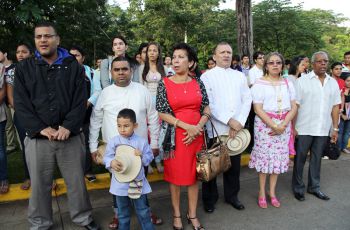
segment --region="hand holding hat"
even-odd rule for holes
[[[113,170],[114,177],[120,182],[129,182],[134,180],[137,176],[141,169],[142,164],[141,161],[141,152],[132,147],[128,145],[119,145],[116,150],[115,158],[111,163],[111,167]]]

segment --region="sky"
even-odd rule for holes
[[[342,13],[345,17],[349,18],[349,20],[341,25],[345,26],[350,27],[350,2],[349,0],[291,0],[292,4],[295,5],[300,4],[298,3],[303,3],[303,9],[308,10],[315,8],[318,8],[326,10],[332,10],[336,13]],[[235,7],[235,0],[226,0],[226,3],[221,3],[220,8],[221,9],[227,9],[231,8],[234,9]],[[125,10],[128,6],[128,0],[108,0],[110,4],[116,3],[119,5]],[[263,0],[253,0],[253,4],[255,4],[260,2]]]

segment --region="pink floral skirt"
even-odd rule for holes
[[[254,144],[253,149],[251,153],[249,164],[249,168],[255,168],[259,172],[269,174],[279,174],[284,173],[288,171],[289,161],[289,144],[291,133],[291,124],[288,125],[284,132],[280,135],[270,136],[271,128],[264,123],[257,115],[254,122]],[[273,122],[279,123],[280,119],[276,118],[272,118]]]

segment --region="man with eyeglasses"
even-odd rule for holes
[[[263,68],[262,70],[264,63],[264,53],[260,51],[256,51],[253,55],[254,65],[249,71],[248,76],[248,81],[249,87],[253,87],[251,86],[255,83],[256,79],[261,78],[263,75]]]
[[[88,229],[101,229],[92,219],[92,210],[84,179],[84,169],[85,155],[82,128],[83,119],[86,108],[86,86],[83,68],[65,49],[58,47],[60,40],[54,25],[49,22],[43,22],[35,26],[34,36],[36,48],[35,57],[24,60],[17,65],[14,83],[14,102],[17,114],[22,123],[27,135],[24,141],[26,150],[26,159],[31,177],[32,193],[29,201],[28,216],[30,224],[30,229],[49,229],[53,226],[51,188],[56,162],[67,186],[67,194],[69,201],[69,209],[71,218],[73,222]]]
[[[158,145],[159,125],[159,119],[158,114],[152,102],[152,98],[150,92],[146,87],[139,83],[132,81],[133,71],[131,60],[126,57],[119,56],[114,59],[111,64],[111,75],[114,80],[114,84],[106,87],[102,91],[93,110],[90,122],[90,128],[89,145],[92,158],[96,161],[99,133],[101,128],[103,142],[107,143],[112,138],[118,135],[117,123],[116,122],[119,111],[126,108],[132,109],[136,114],[138,127],[135,131],[136,134],[146,139],[150,136],[150,144],[154,155],[157,156],[159,153]],[[118,219],[115,217],[113,221],[114,225],[109,227],[112,229],[118,229]],[[155,216],[152,214],[152,222],[159,225],[163,221],[159,218],[155,219],[161,222],[155,223],[154,220]],[[114,203],[115,214],[117,214],[117,209],[116,200],[114,199],[115,205]]]
[[[324,149],[328,142],[330,134],[331,142],[336,143],[338,136],[339,105],[341,102],[340,91],[337,83],[335,79],[331,77],[326,73],[329,60],[326,52],[320,51],[313,54],[311,61],[313,67],[313,71],[298,78],[296,85],[296,101],[299,108],[295,127],[297,134],[296,155],[294,159],[294,165],[292,183],[293,192],[296,199],[300,201],[305,201],[305,185],[303,181],[303,171],[308,152],[310,151],[309,173],[308,178],[307,192],[323,200],[329,200],[330,198],[320,190],[320,178],[321,160]]]

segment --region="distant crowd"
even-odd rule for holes
[[[204,138],[206,134],[208,149],[218,140],[225,142],[234,138],[244,129],[248,129],[252,138],[247,150],[250,154],[249,168],[255,169],[259,175],[257,201],[258,207],[266,209],[269,204],[278,209],[281,205],[276,189],[279,174],[287,172],[293,166],[292,188],[294,196],[299,201],[305,201],[305,191],[325,201],[331,198],[320,190],[320,172],[324,149],[333,142],[343,153],[350,154],[348,143],[350,135],[350,51],[345,53],[342,61],[330,63],[327,51],[317,51],[310,57],[299,55],[289,60],[277,52],[265,53],[261,51],[254,52],[252,61],[248,55],[234,55],[231,46],[225,42],[218,43],[207,61],[207,69],[200,70],[195,49],[186,43],[175,44],[170,55],[164,54],[159,43],[152,41],[140,44],[138,51],[134,56],[128,55],[128,41],[122,36],[115,36],[112,40],[113,54],[103,59],[97,59],[95,68],[85,65],[86,51],[80,44],[73,44],[67,49],[60,47],[61,38],[52,22],[43,22],[36,25],[34,32],[35,51],[30,44],[31,40],[17,45],[16,62],[12,61],[4,43],[0,48],[0,196],[10,191],[7,168],[7,152],[15,151],[18,138],[24,162],[24,176],[21,190],[32,190],[28,210],[29,229],[48,229],[53,225],[51,201],[51,192],[55,187],[53,173],[57,164],[66,183],[70,214],[73,222],[88,229],[100,229],[99,225],[93,220],[90,201],[85,182],[93,183],[97,179],[92,170],[93,163],[104,165],[111,174],[110,192],[113,197],[113,217],[108,229],[130,229],[130,207],[134,208],[141,228],[149,230],[164,222],[151,208],[147,196],[152,190],[146,176],[157,171],[164,174],[164,180],[168,182],[173,210],[173,230],[183,229],[180,203],[181,199],[180,190],[183,185],[187,188],[188,205],[185,217],[194,230],[204,229],[197,215],[199,188],[196,172],[196,154],[205,147]],[[246,209],[238,197],[240,189],[240,167],[241,155],[229,150],[231,166],[223,175],[225,202],[238,210]],[[214,212],[219,198],[217,184],[215,178],[208,182],[202,182],[202,199],[204,210],[209,214]],[[303,182],[303,170],[308,155],[310,159],[308,185]],[[101,143],[106,149],[101,151]]]

